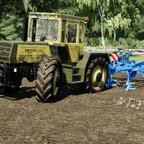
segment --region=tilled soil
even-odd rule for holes
[[[126,92],[122,87],[115,87],[104,91],[99,93],[91,94],[82,94],[77,87],[71,87],[67,86],[63,92],[61,98],[57,102],[49,103],[38,103],[35,98],[34,86],[34,82],[30,84],[25,78],[20,90],[14,94],[12,94],[9,96],[0,95],[0,144],[81,144],[144,144],[144,83],[138,84],[135,91],[130,91]]]

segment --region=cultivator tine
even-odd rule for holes
[[[131,85],[135,85],[135,83],[131,83],[130,80],[136,76],[137,74],[135,70],[133,73],[130,73],[129,71],[125,72],[127,73],[127,81],[125,85],[126,86],[125,91],[131,90],[135,90],[135,88],[131,88]],[[134,72],[136,74],[133,74]]]

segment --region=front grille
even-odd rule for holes
[[[10,56],[12,48],[12,43],[8,43],[0,42],[0,62],[4,62],[9,61]]]

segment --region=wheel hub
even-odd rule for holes
[[[99,82],[102,80],[102,73],[98,73],[96,77],[96,81]]]

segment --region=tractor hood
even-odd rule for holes
[[[49,49],[49,44],[45,42],[31,42],[15,41],[1,41],[0,44],[0,62],[9,63],[24,63],[22,62],[32,63],[40,61],[45,55],[51,55],[50,48]]]

